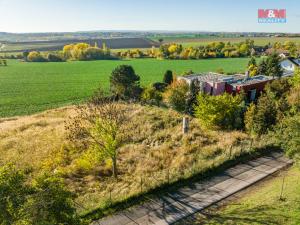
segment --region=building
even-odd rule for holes
[[[208,72],[209,73],[194,74],[185,76],[181,76],[176,79],[181,80],[182,80],[186,81],[190,86],[192,82],[197,82],[199,85],[202,92],[212,95],[219,95],[224,93],[226,88],[226,84],[229,83],[234,82],[237,80],[242,79],[245,77],[242,75],[234,75],[228,76],[230,75],[224,75],[216,73]]]
[[[251,52],[255,53],[257,55],[261,55],[265,53],[265,51],[269,48],[266,46],[254,46],[251,50]]]
[[[261,93],[264,89],[267,83],[271,82],[274,78],[269,76],[259,75],[252,77],[246,77],[245,79],[235,82],[226,84],[226,92],[229,93],[233,94],[237,94],[243,91],[246,95],[248,100],[251,102],[255,100]]]
[[[210,72],[208,73],[196,74],[178,77],[177,79],[186,81],[190,86],[192,82],[196,82],[199,84],[201,92],[211,95],[220,95],[226,92],[232,94],[238,94],[242,92],[246,93],[248,100],[251,101],[255,100],[260,94],[263,91],[266,84],[275,79],[272,77],[261,75],[249,77],[247,71],[245,75],[241,74],[229,75],[224,75]]]
[[[287,72],[294,72],[296,68],[300,66],[300,61],[299,57],[298,59],[292,57],[288,57],[281,60],[280,64],[284,71]]]

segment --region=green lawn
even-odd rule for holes
[[[209,216],[205,216],[198,214],[194,217],[182,222],[181,224],[197,225],[200,224],[225,224],[238,225],[261,224],[263,225],[268,224],[272,224],[285,225],[292,224],[296,225],[300,224],[300,170],[294,167],[286,172],[284,172],[277,177],[259,185],[246,194],[240,199],[231,203],[218,212],[209,213]],[[283,200],[279,200],[284,174],[286,175],[283,192]]]
[[[223,68],[225,72],[231,72],[244,71],[248,60],[247,58],[236,58],[234,59],[217,59],[195,60],[166,60],[146,59],[124,60],[113,60],[81,62],[47,63],[32,63],[20,62],[16,60],[8,60],[8,67],[0,67],[0,117],[6,117],[18,115],[31,114],[36,112],[69,104],[77,103],[91,95],[96,88],[100,85],[108,89],[109,85],[109,77],[112,70],[117,66],[121,64],[127,64],[132,65],[141,78],[141,84],[146,85],[152,82],[161,81],[164,73],[167,69],[173,70],[177,75],[192,69],[194,72],[215,71],[220,68]]]

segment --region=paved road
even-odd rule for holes
[[[171,224],[185,217],[202,210],[207,207],[237,192],[242,190],[258,181],[291,164],[293,162],[279,153],[272,153],[272,154],[252,160],[246,163],[237,165],[224,171],[223,173],[213,177],[208,180],[194,183],[188,186],[179,189],[175,192],[166,193],[164,196],[154,198],[143,204],[120,212],[111,216],[102,219],[93,223],[93,225],[164,225]]]

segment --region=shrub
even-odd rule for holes
[[[242,122],[242,114],[244,107],[243,97],[239,95],[235,96],[226,93],[222,95],[216,96],[212,96],[204,94],[199,94],[197,97],[197,101],[194,107],[195,112],[195,116],[200,120],[200,123],[207,127],[219,127],[228,129],[237,128],[241,128],[243,123]]]
[[[167,103],[173,108],[178,111],[182,112],[186,110],[187,106],[187,98],[189,90],[189,85],[184,81],[175,81],[168,87],[164,95],[164,98]]]
[[[22,171],[18,171],[12,164],[0,167],[0,224],[7,225],[11,224],[15,224],[21,218],[22,212],[22,207],[26,201],[26,197],[30,192],[30,188],[25,183],[25,175]]]
[[[76,210],[73,204],[73,199],[74,195],[66,189],[62,179],[52,176],[44,175],[30,182],[23,171],[17,170],[15,166],[11,165],[0,167],[0,225],[21,224],[40,224],[44,225],[59,224],[79,225],[85,222],[80,220],[76,213]]]
[[[142,100],[144,100],[144,101],[149,103],[151,104],[155,103],[153,104],[159,105],[162,100],[162,96],[161,92],[157,91],[156,89],[151,86],[146,88],[145,88],[142,94]]]
[[[76,209],[73,204],[73,193],[67,190],[63,182],[63,180],[55,176],[43,175],[35,180],[33,187],[34,188],[34,192],[28,199],[25,206],[27,217],[29,224],[41,224],[45,225],[56,224],[64,224],[73,225],[82,224],[83,221],[81,221],[76,213]]]
[[[160,82],[156,82],[152,84],[152,87],[156,90],[161,92],[165,91],[165,90],[168,85],[168,84]]]

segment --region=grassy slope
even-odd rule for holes
[[[109,77],[112,70],[117,66],[121,64],[127,64],[132,65],[141,78],[142,85],[146,85],[152,82],[161,81],[164,73],[168,68],[179,74],[189,70],[196,72],[205,71],[214,71],[219,68],[223,68],[225,72],[232,72],[243,71],[248,61],[248,58],[237,58],[235,59],[188,60],[167,60],[145,59],[115,61],[109,60],[100,61],[80,62],[48,63],[27,63],[14,60],[10,60],[7,67],[0,67],[0,117],[29,114],[44,110],[78,102],[90,96],[96,88],[100,85],[105,88],[109,88]]]
[[[140,180],[143,176],[143,191],[167,182],[167,170],[169,168],[170,180],[174,181],[180,177],[185,177],[221,163],[228,159],[230,146],[233,145],[232,154],[240,154],[240,140],[247,141],[245,147],[249,146],[249,140],[246,134],[236,131],[229,132],[223,131],[208,131],[201,128],[194,118],[190,123],[190,131],[188,135],[183,136],[181,131],[182,127],[182,115],[172,110],[154,107],[133,105],[131,109],[136,121],[127,125],[133,128],[130,135],[134,140],[122,147],[119,153],[118,167],[120,176],[117,181],[111,178],[109,164],[94,162],[94,157],[86,159],[85,153],[80,150],[66,148],[61,146],[66,146],[64,122],[70,116],[74,115],[75,111],[73,107],[55,109],[34,115],[0,120],[0,163],[15,162],[20,168],[31,167],[34,174],[45,170],[61,172],[64,176],[69,187],[79,195],[77,201],[86,208],[79,208],[80,212],[86,212],[93,209],[106,206],[109,195],[111,189],[113,201],[124,199],[140,192]]]
[[[286,175],[283,196],[283,200],[279,200],[284,172],[277,177],[260,184],[249,191],[240,199],[233,202],[218,212],[214,212],[209,216],[197,215],[192,219],[188,219],[180,224],[184,224],[194,225],[199,224],[237,224],[241,225],[256,224],[275,224],[282,225],[295,224],[300,224],[300,207],[299,203],[300,199],[300,183],[299,185],[300,170],[294,167],[286,172]]]

